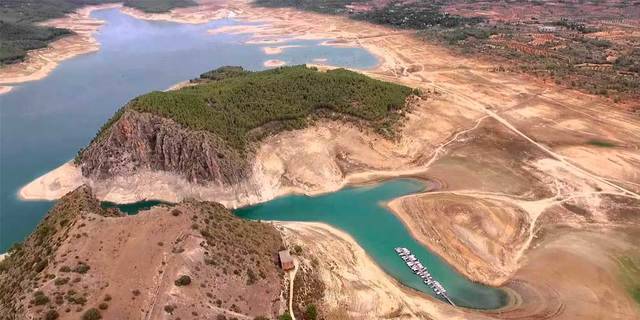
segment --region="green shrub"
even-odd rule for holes
[[[185,286],[190,284],[191,282],[191,278],[187,275],[182,275],[176,280],[175,280],[174,284],[177,286]]]
[[[98,320],[102,318],[101,314],[99,310],[95,308],[91,308],[86,311],[85,312],[82,316],[82,320]]]
[[[44,319],[47,320],[55,320],[59,318],[59,315],[57,311],[55,310],[48,310],[45,314]]]
[[[80,274],[84,274],[90,270],[90,266],[86,264],[81,262],[73,269],[73,272],[80,273]]]
[[[291,316],[288,312],[283,314],[278,317],[278,320],[292,320],[292,317]]]
[[[317,310],[315,305],[311,304],[312,305],[308,305],[305,311],[304,315],[304,319],[307,320],[316,320],[317,318]]]
[[[49,303],[50,299],[41,291],[37,291],[34,293],[34,297],[33,302],[35,305],[44,305],[48,303]]]

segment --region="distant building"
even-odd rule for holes
[[[538,28],[539,32],[542,32],[549,33],[555,32],[559,29],[555,26],[539,26]]]
[[[288,271],[294,269],[295,267],[293,259],[290,254],[288,250],[283,250],[279,252],[279,258],[281,266],[284,271]]]

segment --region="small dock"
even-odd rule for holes
[[[446,300],[452,305],[455,306],[451,299],[448,297],[447,292],[443,285],[433,278],[426,267],[413,255],[409,249],[400,247],[394,249],[397,254],[402,258],[407,266],[417,275],[422,279],[424,283],[428,286],[435,292],[437,296],[440,296]]]

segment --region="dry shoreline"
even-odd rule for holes
[[[326,257],[319,260],[321,277],[327,286],[326,292],[332,292],[326,303],[325,310],[330,311],[355,305],[367,304],[349,311],[360,317],[371,319],[379,319],[395,311],[399,307],[403,310],[403,314],[408,317],[425,319],[424,312],[431,317],[453,319],[463,319],[464,311],[436,301],[431,297],[420,292],[404,287],[381,269],[350,235],[343,231],[324,223],[304,222],[274,222],[289,243],[301,243],[305,251],[317,257]],[[350,301],[346,306],[344,299],[355,299],[359,301]],[[358,285],[357,294],[353,293],[356,281]]]
[[[63,61],[70,58],[99,50],[99,44],[93,35],[105,22],[93,18],[90,16],[93,11],[110,8],[120,8],[122,4],[105,4],[83,7],[63,17],[42,22],[41,25],[64,28],[71,30],[74,34],[59,39],[51,43],[45,48],[29,51],[24,62],[3,66],[0,70],[0,85],[15,84],[43,79]],[[11,87],[2,87],[0,94],[9,92]]]

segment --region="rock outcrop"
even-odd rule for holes
[[[83,176],[94,179],[106,179],[118,176],[127,176],[142,170],[167,171],[182,176],[191,182],[200,183],[211,183],[223,186],[235,185],[247,178],[248,173],[246,160],[239,152],[228,147],[213,134],[205,131],[197,131],[184,128],[173,120],[147,113],[142,113],[125,108],[121,116],[116,119],[113,124],[100,133],[88,147],[80,152],[76,162],[80,164]]]

